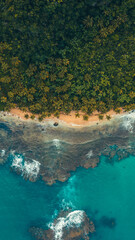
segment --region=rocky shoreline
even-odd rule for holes
[[[15,118],[6,116],[0,118],[0,164],[8,163],[11,170],[22,176],[26,180],[28,179],[33,182],[40,178],[47,184],[51,185],[58,181],[65,182],[70,176],[71,172],[76,170],[78,167],[93,168],[99,164],[101,155],[107,156],[106,161],[110,164],[114,164],[115,161],[119,161],[124,158],[128,157],[130,154],[135,155],[135,110],[122,116],[120,116],[105,123],[77,129],[61,125],[54,126],[54,122],[39,123],[22,121],[21,119],[16,120]],[[61,211],[57,217],[53,222],[49,224],[47,229],[42,227],[31,226],[29,230],[33,237],[38,240],[62,240],[80,240],[82,239],[87,240],[91,239],[91,235],[95,230],[94,223],[88,217],[84,211],[78,210],[72,211],[71,209],[67,211]],[[104,217],[102,220],[103,224],[108,224],[112,229],[115,225],[115,219],[111,218],[109,220]]]
[[[9,155],[13,153],[23,155],[24,159],[24,163],[19,163],[21,168],[25,162],[25,174],[23,174],[24,178],[33,181],[37,180],[31,174],[27,174],[26,170],[29,170],[32,165],[35,172],[35,166],[33,161],[38,162],[40,166],[38,177],[40,177],[49,185],[51,185],[57,181],[65,182],[70,176],[71,171],[75,171],[80,166],[85,168],[96,167],[100,160],[100,155],[103,154],[108,156],[108,161],[113,162],[113,156],[117,154],[117,161],[131,154],[135,155],[135,112],[131,111],[123,116],[120,116],[107,122],[107,123],[77,129],[61,125],[55,127],[53,122],[46,122],[45,124],[26,122],[19,119],[15,121],[15,118],[7,116],[1,116],[0,121],[0,162],[4,163]],[[20,173],[20,169],[14,166],[14,170],[18,173]]]
[[[90,220],[84,211],[83,211],[75,210],[77,211],[69,212],[64,212],[62,211],[59,215],[54,221],[54,223],[51,223],[48,229],[46,230],[45,230],[41,228],[31,227],[29,231],[37,240],[48,240],[52,239],[59,240],[63,239],[66,240],[82,240],[80,239],[88,240],[90,239],[89,235],[95,232],[95,227],[93,222],[91,221]]]

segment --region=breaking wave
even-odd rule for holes
[[[11,167],[17,171],[19,171],[22,175],[23,176],[27,178],[31,178],[35,180],[37,177],[39,173],[40,169],[40,163],[37,161],[32,159],[27,161],[23,159],[25,158],[24,157],[18,154],[16,155],[12,153],[13,154],[13,158],[12,162]]]
[[[23,174],[25,174],[29,176],[27,177],[31,177],[31,176],[35,178],[37,178],[40,168],[40,163],[38,161],[34,160],[32,160],[32,162],[25,161],[24,163]]]
[[[93,155],[93,151],[91,149],[86,155],[86,156],[89,160]]]
[[[14,155],[13,160],[11,166],[13,168],[23,171],[24,160],[22,156],[18,154],[19,155]],[[13,155],[13,152],[12,153]]]
[[[5,150],[4,149],[0,151],[0,156],[3,157],[5,156]]]
[[[57,219],[56,223],[50,223],[49,222],[48,227],[54,231],[55,236],[55,240],[62,240],[63,233],[63,229],[65,228],[76,227],[80,227],[80,226],[82,223],[84,219],[84,211],[80,210],[76,210],[70,213],[65,217],[61,217]]]
[[[133,133],[134,126],[133,125],[135,122],[135,110],[131,111],[125,116],[122,116],[123,120],[123,125],[125,129],[126,127],[126,130],[131,131],[129,132]]]
[[[53,143],[55,147],[59,149],[61,144],[60,145],[60,140],[58,139],[53,139]]]

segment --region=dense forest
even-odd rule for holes
[[[77,112],[80,110],[89,115],[95,110],[104,113],[111,109],[116,109],[122,107],[128,110],[135,108],[135,0],[18,0],[0,0],[0,110],[8,110],[16,106],[23,110],[27,108],[33,113],[39,113],[44,117],[53,113],[58,117],[60,112],[68,113],[72,110]]]

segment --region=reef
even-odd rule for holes
[[[64,212],[62,211],[59,215],[54,221],[54,222],[49,224],[49,229],[45,230],[41,228],[32,227],[30,228],[30,232],[36,239],[41,240],[82,240],[80,239],[89,240],[90,238],[90,233],[91,235],[94,231],[95,233],[95,227],[92,221],[90,221],[85,212],[80,210],[75,210],[77,211],[68,212]]]
[[[70,173],[79,167],[90,168],[96,167],[99,163],[101,154],[107,156],[108,163],[112,164],[116,161],[119,161],[130,154],[135,155],[135,112],[133,111],[121,116],[120,116],[103,124],[94,125],[89,127],[73,128],[60,124],[56,127],[54,126],[54,122],[49,122],[37,123],[30,121],[26,122],[19,119],[17,120],[11,117],[0,117],[0,163],[4,163],[8,158],[9,155],[12,156],[11,169],[21,175],[26,179],[34,181],[41,177],[49,186],[58,181],[64,182],[70,177]]]

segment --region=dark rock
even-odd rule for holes
[[[58,122],[56,122],[52,125],[57,126],[58,126]]]

